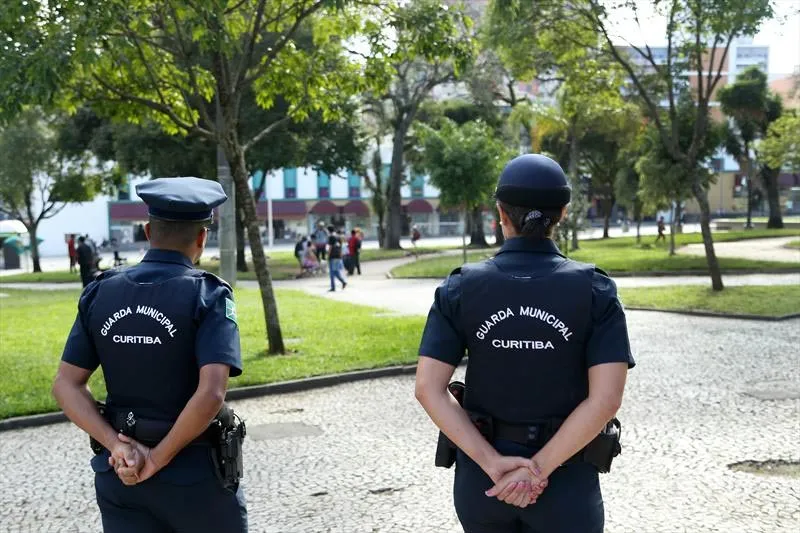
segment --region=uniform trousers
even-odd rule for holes
[[[198,447],[184,450],[164,469],[148,480],[133,486],[125,486],[107,463],[108,454],[98,456],[91,462],[95,472],[95,485],[98,505],[101,513],[104,533],[247,533],[247,514],[241,485],[235,493],[224,488],[215,476],[210,455],[210,449]]]
[[[488,497],[483,493],[494,485],[480,467],[459,450],[457,457],[454,487],[454,500],[457,514],[466,533],[602,533],[604,526],[604,507],[596,468],[588,463],[579,462],[560,467],[550,476],[548,485],[536,503],[523,509],[505,503],[495,498]],[[502,455],[532,457],[537,450],[509,441],[496,440],[494,446]]]

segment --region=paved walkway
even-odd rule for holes
[[[751,239],[739,241],[713,243],[717,257],[742,258],[746,259],[800,263],[800,249],[791,249],[784,247],[787,243],[798,240],[798,236],[789,237],[758,239]],[[676,253],[705,256],[705,249],[703,243],[686,245],[678,249]]]
[[[800,434],[800,367],[797,363],[797,347],[800,343],[800,320],[769,324],[632,311],[629,315],[630,335],[638,366],[631,371],[620,416],[623,424],[623,451],[610,474],[601,476],[609,533],[779,533],[800,530],[800,485],[797,478],[732,472],[727,465],[746,460],[800,460],[796,437]],[[237,402],[234,407],[246,418],[249,430],[245,446],[245,486],[252,533],[455,533],[460,531],[452,506],[452,471],[433,467],[436,430],[413,398],[413,376],[403,376]],[[0,531],[7,533],[100,533],[86,435],[69,423],[0,433]],[[766,392],[778,399],[758,399]]]

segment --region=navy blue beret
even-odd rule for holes
[[[561,208],[569,203],[571,196],[571,189],[564,171],[557,162],[541,154],[527,154],[516,157],[508,163],[501,173],[495,194],[497,199],[513,206],[536,208]]]
[[[213,209],[227,200],[227,196],[218,182],[194,177],[176,177],[174,178],[160,178],[143,183],[136,186],[136,191],[140,198],[148,205],[150,216],[167,221],[203,221],[211,219],[213,215]]]

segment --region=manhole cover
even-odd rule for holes
[[[774,380],[776,381],[763,382],[751,384],[743,393],[761,400],[779,400],[800,399],[800,383],[784,380]]]
[[[727,465],[731,470],[748,473],[772,476],[783,476],[795,478],[800,478],[800,462],[796,461],[775,460],[757,461],[748,460]]]
[[[273,440],[287,438],[313,436],[318,436],[324,433],[319,427],[299,422],[288,422],[286,423],[272,423],[250,426],[247,427],[247,436],[257,441],[264,440]]]

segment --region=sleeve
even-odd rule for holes
[[[101,364],[94,343],[89,326],[89,311],[100,284],[96,281],[86,287],[79,300],[78,313],[68,337],[60,360],[87,370],[94,371]]]
[[[209,364],[224,364],[230,366],[230,376],[235,377],[241,374],[243,369],[241,354],[236,308],[231,289],[217,281],[213,282],[205,279],[201,282],[201,292],[198,301],[199,326],[197,331],[195,352],[198,368]]]
[[[433,304],[428,315],[419,350],[420,355],[430,357],[455,366],[459,364],[465,354],[466,346],[465,336],[457,321],[460,296],[460,273],[452,273],[436,290]]]
[[[586,358],[588,367],[599,364],[615,362],[628,362],[628,368],[632,368],[636,365],[631,351],[624,309],[618,297],[616,285],[613,280],[602,272],[594,271],[592,281],[592,323],[587,345]]]

